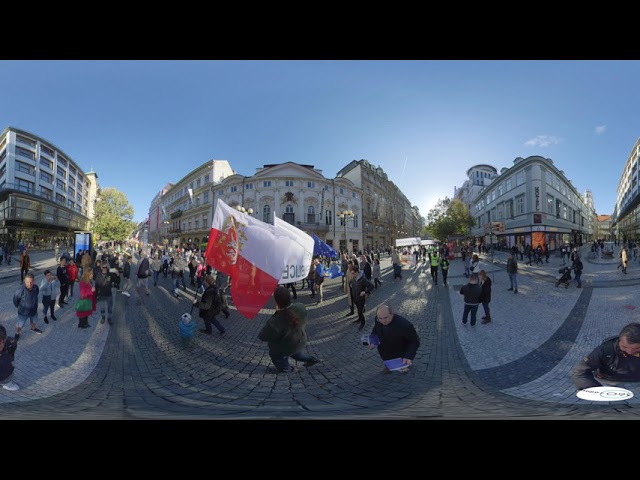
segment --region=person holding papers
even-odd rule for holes
[[[404,367],[399,370],[406,373],[413,360],[420,345],[420,341],[417,333],[412,323],[400,315],[394,314],[391,307],[386,304],[381,304],[376,311],[376,319],[371,334],[376,335],[379,339],[380,343],[377,347],[380,356],[384,362],[399,358]],[[383,373],[388,373],[391,371],[385,363]],[[376,347],[370,344],[369,349]]]

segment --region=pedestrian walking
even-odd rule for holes
[[[583,264],[580,258],[580,256],[577,256],[573,263],[572,267],[574,270],[575,275],[575,279],[577,283],[577,288],[582,288],[581,280],[581,276],[583,269]]]
[[[59,287],[59,282],[56,277],[52,275],[50,270],[44,270],[44,277],[41,282],[39,288],[42,295],[42,300],[45,325],[49,323],[47,314],[50,312],[50,316],[52,320],[56,321],[57,319],[54,314],[55,305]]]
[[[488,276],[485,270],[480,270],[479,274],[479,278],[481,287],[480,301],[483,307],[484,313],[481,323],[484,324],[491,322],[491,318],[490,307],[491,298],[492,280]]]
[[[95,288],[93,278],[93,270],[87,268],[79,282],[79,300],[84,299],[90,299],[92,307],[91,310],[83,311],[76,310],[76,314],[78,318],[78,328],[85,329],[90,327],[88,320],[96,309],[96,304],[94,294],[96,289]]]
[[[440,265],[442,273],[443,285],[444,286],[448,285],[447,284],[447,279],[449,267],[449,260],[447,256],[446,255],[441,257]]]
[[[56,276],[60,285],[60,294],[58,300],[58,304],[61,309],[68,303],[65,300],[68,294],[69,282],[66,266],[67,266],[67,261],[66,257],[62,256],[60,260],[60,263],[56,271]]]
[[[21,278],[20,283],[23,283],[24,279],[24,275],[25,275],[29,272],[30,268],[30,257],[28,253],[27,249],[23,249],[20,256],[20,266]]]
[[[518,291],[517,277],[518,267],[517,260],[513,254],[509,254],[506,269],[509,276],[510,282],[510,287],[507,291],[514,291],[517,295]]]
[[[19,340],[22,328],[28,319],[31,326],[31,331],[37,334],[42,334],[42,332],[37,326],[37,316],[39,293],[39,288],[35,283],[34,277],[32,273],[27,273],[24,278],[24,283],[15,292],[13,298],[13,303],[17,310],[17,316],[15,340]]]

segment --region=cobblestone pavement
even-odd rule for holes
[[[42,336],[23,329],[16,357],[16,381],[22,388],[14,393],[0,389],[0,414],[2,418],[103,419],[353,419],[620,419],[637,417],[640,388],[626,386],[639,396],[620,402],[590,402],[578,399],[570,377],[571,367],[604,338],[615,334],[629,321],[640,321],[640,304],[636,293],[640,278],[640,263],[633,261],[626,275],[616,269],[617,261],[591,258],[584,247],[583,289],[555,287],[560,260],[557,256],[540,266],[527,266],[520,262],[518,294],[508,291],[509,281],[504,268],[506,252],[482,256],[481,265],[493,279],[492,323],[462,326],[461,320],[463,304],[459,289],[466,281],[460,259],[452,261],[448,285],[434,285],[427,266],[403,267],[403,279],[394,282],[389,257],[382,257],[383,284],[367,299],[365,332],[371,331],[376,305],[389,302],[396,311],[414,323],[422,342],[409,374],[382,374],[378,354],[362,346],[354,317],[345,317],[348,309],[339,278],[324,282],[324,303],[317,305],[306,290],[297,294],[309,310],[307,351],[325,361],[287,376],[266,373],[270,361],[265,344],[256,339],[258,331],[273,311],[272,302],[252,321],[240,316],[231,303],[231,318],[220,318],[228,332],[223,336],[197,334],[189,345],[181,345],[178,332],[180,314],[191,311],[191,288],[179,300],[171,295],[170,279],[162,277],[149,297],[132,293],[130,299],[114,291],[115,310],[113,327],[91,319],[89,330],[78,329],[72,303],[56,312],[58,322],[38,323]],[[12,335],[16,316],[11,298],[21,282],[16,262],[0,266],[0,321]],[[44,269],[56,265],[52,252],[31,252],[33,272],[39,285]]]

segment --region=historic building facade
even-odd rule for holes
[[[280,164],[269,164],[257,169],[253,177],[236,174],[227,177],[212,188],[215,200],[220,199],[232,207],[242,206],[259,220],[273,224],[273,216],[275,215],[309,234],[314,234],[337,250],[350,252],[362,250],[362,192],[347,178],[337,177],[333,179],[326,179],[320,170],[308,165],[287,162]],[[339,212],[349,210],[353,212],[353,217],[346,221],[342,221],[338,218]]]
[[[517,244],[529,244],[535,248],[539,243],[548,246],[550,250],[555,250],[563,244],[573,243],[578,244],[590,241],[594,232],[589,231],[587,218],[592,214],[592,210],[582,196],[565,176],[563,171],[558,170],[551,159],[538,156],[531,156],[526,158],[516,157],[511,168],[503,168],[498,176],[475,197],[471,212],[476,221],[476,225],[472,232],[478,243],[494,243],[505,249]]]
[[[378,249],[389,246],[395,246],[395,240],[399,238],[414,237],[421,237],[424,221],[417,206],[413,206],[402,192],[388,177],[381,167],[376,167],[366,160],[362,159],[352,161],[337,173],[337,178],[344,178],[353,182],[354,186],[362,191],[362,205],[363,245],[364,250]]]

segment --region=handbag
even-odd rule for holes
[[[93,303],[91,299],[87,298],[80,298],[77,302],[75,306],[76,311],[79,312],[89,312],[93,310]]]

